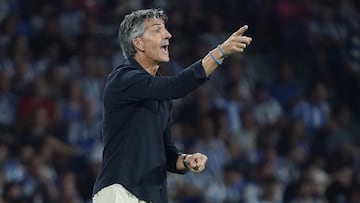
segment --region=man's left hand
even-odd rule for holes
[[[206,162],[208,158],[207,157],[207,156],[200,153],[193,153],[195,154],[191,154],[185,157],[185,160],[184,160],[189,169],[193,172],[200,172],[204,170],[205,168]]]

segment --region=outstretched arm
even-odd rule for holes
[[[247,24],[235,32],[224,42],[216,48],[210,51],[201,61],[199,60],[182,71],[177,75],[173,77],[155,77],[145,72],[131,66],[129,66],[115,70],[109,77],[107,83],[108,83],[107,88],[109,92],[117,92],[117,94],[113,94],[120,98],[126,98],[130,100],[160,100],[181,98],[198,87],[206,81],[211,73],[221,64],[225,57],[239,52],[243,52],[245,48],[249,45],[252,39],[249,37],[242,35],[248,28]],[[116,97],[115,100],[119,100]]]
[[[252,39],[251,37],[245,36],[243,35],[246,30],[248,29],[248,25],[244,25],[230,36],[227,40],[220,45],[209,52],[202,60],[202,65],[204,69],[206,76],[208,76],[221,64],[225,57],[229,56],[235,53],[242,52],[244,51],[247,46],[251,43]]]

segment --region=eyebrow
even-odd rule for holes
[[[156,26],[160,26],[164,24],[161,23],[155,23],[150,26],[151,27]]]

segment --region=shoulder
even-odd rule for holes
[[[111,71],[106,80],[105,91],[122,91],[134,85],[148,80],[149,74],[144,73],[146,72],[140,68],[142,67],[138,67],[128,63],[126,63],[116,67]]]
[[[148,74],[145,73],[143,69],[142,71],[139,67],[136,67],[130,64],[125,63],[114,68],[108,76],[107,81],[108,79],[108,82],[115,80],[118,82],[127,82],[131,81],[136,80],[136,78],[140,79],[144,79]]]
[[[140,69],[128,63],[124,63],[116,67],[112,70],[108,76],[108,77],[112,77],[127,76],[133,75],[141,73],[141,70],[138,70]]]

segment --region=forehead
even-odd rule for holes
[[[145,24],[147,28],[149,28],[153,26],[160,25],[165,25],[165,23],[163,19],[159,18],[149,18],[145,20]]]

